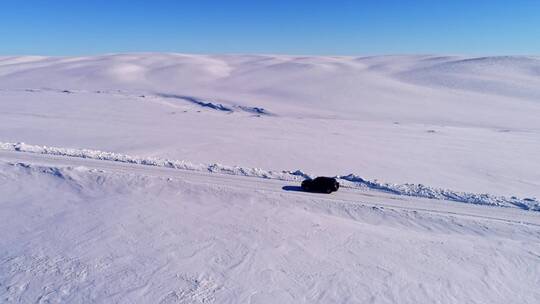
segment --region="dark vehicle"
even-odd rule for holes
[[[302,182],[301,187],[304,191],[312,192],[325,193],[329,194],[330,193],[338,190],[340,185],[335,178],[327,177],[317,177],[314,179],[307,179]]]

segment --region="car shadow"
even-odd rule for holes
[[[303,189],[299,186],[283,186],[282,189],[286,191],[292,191],[303,192]]]

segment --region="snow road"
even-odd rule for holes
[[[417,198],[383,193],[375,191],[354,189],[343,187],[337,192],[327,196],[319,194],[303,192],[299,188],[299,183],[271,179],[195,171],[123,163],[90,159],[6,151],[0,151],[0,159],[14,163],[22,162],[47,166],[74,167],[78,166],[125,174],[136,174],[146,176],[174,178],[179,178],[193,183],[219,185],[253,191],[276,192],[288,195],[315,197],[323,200],[365,204],[366,206],[381,207],[390,207],[396,209],[448,214],[458,216],[467,216],[540,226],[540,214],[531,214],[531,212],[511,209],[501,211],[499,207],[480,206],[464,203],[458,203],[449,201]]]

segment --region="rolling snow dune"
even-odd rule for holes
[[[417,122],[498,126],[502,128],[529,125],[533,122],[534,127],[538,128],[537,118],[526,110],[538,109],[540,60],[535,57],[499,57],[477,58],[421,56],[356,57],[233,56],[214,56],[171,54],[135,54],[72,58],[6,58],[0,62],[0,88],[8,89],[45,88],[88,90],[133,90],[227,99],[245,103],[259,103],[267,108],[293,106],[292,113],[301,114],[306,107],[332,113],[340,117],[369,119],[410,120]],[[515,109],[519,102],[519,120],[494,120],[490,117],[502,111]]]

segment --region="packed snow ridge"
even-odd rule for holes
[[[134,156],[97,150],[65,148],[33,145],[22,143],[0,143],[0,150],[14,151],[43,154],[84,158],[119,162],[186,170],[215,173],[291,181],[299,181],[313,176],[300,170],[292,171],[271,171],[258,168],[250,168],[235,166],[227,166],[220,164],[194,164],[186,161]],[[351,174],[343,176],[336,176],[345,187],[385,192],[390,194],[452,201],[473,204],[517,208],[533,211],[540,211],[540,202],[535,198],[506,197],[487,194],[478,194],[431,187],[421,184],[397,184],[366,180],[356,174]]]

